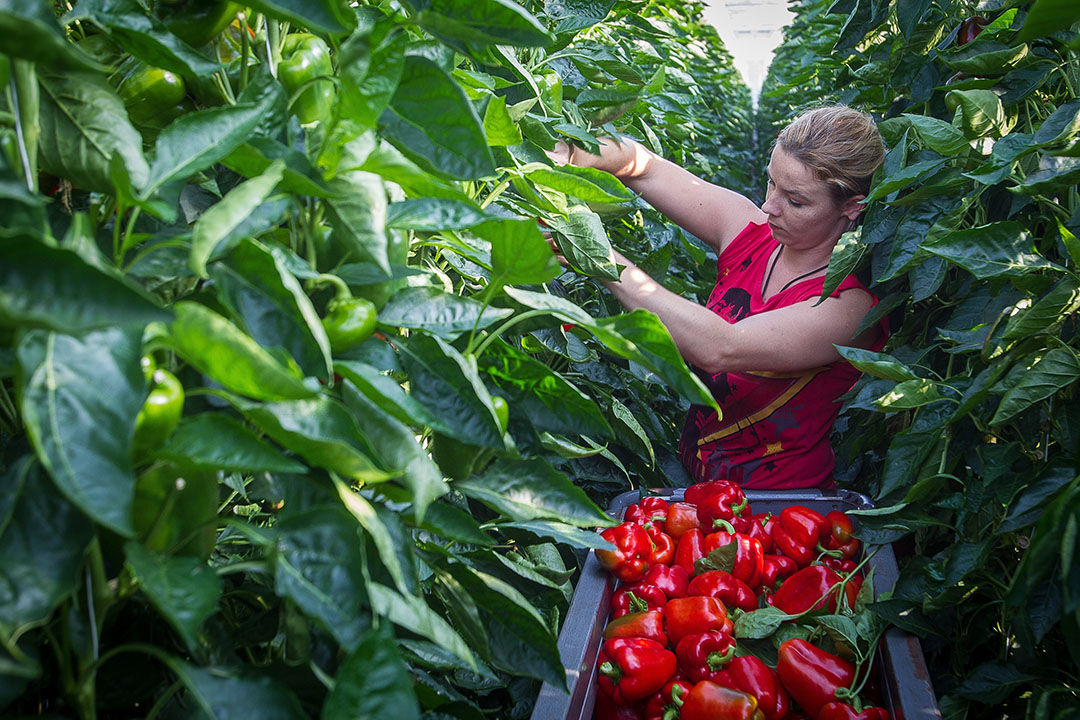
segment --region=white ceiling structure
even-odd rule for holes
[[[733,58],[736,67],[751,90],[755,105],[775,49],[782,40],[782,28],[792,22],[794,16],[789,10],[786,0],[708,0],[704,19],[714,26]]]

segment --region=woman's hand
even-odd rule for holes
[[[606,137],[600,139],[600,155],[587,152],[564,141],[557,142],[554,150],[546,151],[548,156],[558,165],[572,165],[577,167],[594,168],[608,172],[621,179],[629,179],[643,174],[651,153],[631,139]]]

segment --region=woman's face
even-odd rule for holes
[[[761,208],[768,216],[770,226],[777,241],[794,249],[808,249],[825,245],[831,247],[861,211],[860,201],[865,196],[856,196],[839,203],[834,198],[827,184],[816,176],[812,170],[780,147],[775,147],[766,171],[768,175],[768,189],[766,199]]]

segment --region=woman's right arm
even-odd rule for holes
[[[551,155],[556,161],[583,167],[593,167],[613,174],[665,216],[720,252],[749,222],[764,223],[768,217],[746,197],[725,188],[704,181],[688,171],[650,151],[641,144],[629,139],[603,138],[599,156],[561,142]]]

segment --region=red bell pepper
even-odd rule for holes
[[[661,589],[669,599],[686,596],[690,575],[686,569],[678,565],[665,566],[661,565],[653,565],[641,581],[645,584],[652,585]]]
[[[817,720],[890,720],[890,714],[886,709],[879,707],[865,707],[858,711],[850,704],[839,702],[825,703],[817,714]]]
[[[620,586],[612,595],[611,608],[613,617],[617,618],[630,613],[643,612],[649,610],[661,610],[667,602],[667,597],[660,588],[640,582]]]
[[[657,641],[643,638],[613,638],[605,641],[598,656],[598,682],[601,691],[620,705],[630,705],[651,695],[661,689],[675,674],[677,668],[676,657],[673,653]]]
[[[634,522],[643,526],[652,525],[664,532],[666,518],[669,507],[668,501],[660,497],[654,496],[649,496],[641,499],[638,503],[628,506],[624,514],[624,520]]]
[[[706,572],[697,576],[689,583],[687,591],[689,595],[698,595],[715,597],[723,602],[726,607],[735,607],[748,612],[758,608],[758,601],[752,589],[748,585],[731,574],[721,570],[715,570]]]
[[[683,680],[675,680],[665,685],[663,689],[651,697],[646,704],[644,712],[644,720],[673,720],[678,718],[678,709],[685,697],[693,687],[693,683]]]
[[[776,548],[783,554],[793,559],[802,567],[808,565],[817,555],[816,549],[823,532],[828,532],[829,523],[824,516],[812,509],[802,506],[788,506],[781,511],[779,522],[773,529],[773,537]]]
[[[695,505],[683,502],[670,503],[665,524],[665,531],[678,543],[683,534],[690,530],[701,527]]]
[[[830,613],[836,612],[842,578],[829,567],[822,565],[812,565],[798,571],[785,580],[780,587],[768,600],[775,607],[789,614],[799,614],[809,610],[827,607]],[[854,582],[844,583],[844,593],[849,607],[853,609],[858,591]]]
[[[673,563],[683,568],[692,576],[695,572],[695,563],[705,555],[704,533],[699,529],[695,528],[684,533],[678,542]]]
[[[846,660],[826,652],[806,641],[798,638],[792,638],[782,643],[778,650],[777,672],[784,687],[798,704],[814,718],[818,713],[825,704],[838,700],[835,694],[837,689],[850,687],[855,677],[855,666]]]
[[[628,613],[610,621],[605,628],[603,635],[604,639],[634,637],[644,638],[653,640],[666,647],[668,643],[668,639],[664,629],[663,613],[659,610],[649,610],[642,612]]]
[[[776,555],[766,554],[763,558],[763,568],[761,586],[767,591],[771,592],[776,589],[778,582],[795,573],[799,568],[795,561],[784,555]]]
[[[859,549],[859,540],[853,536],[853,525],[851,520],[844,512],[833,510],[824,515],[829,524],[829,530],[821,538],[822,547],[829,551],[838,552],[843,560],[852,560],[857,556]]]
[[[843,575],[851,574],[858,565],[854,560],[847,560],[837,557],[826,556],[821,559],[821,562],[830,568]]]
[[[670,565],[673,561],[675,549],[675,544],[671,536],[665,533],[654,524],[650,524],[645,526],[648,533],[653,544],[653,549],[649,556],[650,566],[661,565]]]
[[[614,545],[616,550],[596,550],[596,556],[600,564],[620,580],[630,582],[641,579],[649,568],[649,557],[653,548],[652,540],[644,528],[632,522],[625,522],[617,526],[606,529],[600,535]]]
[[[728,688],[706,680],[696,684],[686,696],[682,703],[679,716],[680,720],[763,720],[763,715],[757,707],[758,702],[752,695]]]
[[[758,701],[758,707],[766,720],[780,720],[786,717],[790,711],[790,697],[784,689],[776,672],[755,656],[741,656],[730,661],[714,680],[718,684],[753,695]]]
[[[708,632],[688,635],[681,638],[676,645],[675,651],[679,666],[693,681],[711,680],[715,681],[717,675],[735,656],[736,646],[734,637],[717,629]]]
[[[601,692],[597,692],[594,710],[593,720],[641,720],[642,716],[639,706],[625,706],[616,704],[614,700]]]
[[[749,520],[746,526],[743,530],[744,534],[759,540],[765,553],[772,553],[774,548],[774,543],[772,535],[772,529],[778,522],[777,516],[771,513],[755,514]]]
[[[762,575],[764,554],[761,543],[756,539],[743,534],[726,531],[719,531],[705,535],[704,552],[709,558],[707,565],[714,569],[725,570],[752,587],[759,587]],[[701,567],[696,565],[694,569],[700,571]]]
[[[727,481],[714,481],[703,485],[712,486],[707,490],[702,489],[702,493],[691,493],[693,486],[687,490],[691,498],[700,498],[696,500],[690,499],[686,501],[696,503],[698,518],[703,529],[707,532],[719,526],[719,520],[727,523],[739,520],[740,524],[745,524],[744,513],[747,519],[750,515],[748,500],[739,486]]]
[[[702,596],[689,596],[681,598],[675,598],[668,601],[663,610],[666,629],[670,643],[676,645],[684,636],[703,633],[713,630],[724,630],[730,633],[731,621],[728,617],[726,608],[722,602],[714,597]]]
[[[740,484],[727,480],[717,480],[693,484],[684,491],[684,501],[699,506],[703,500],[712,495],[722,495],[733,500],[737,504],[745,498]]]

